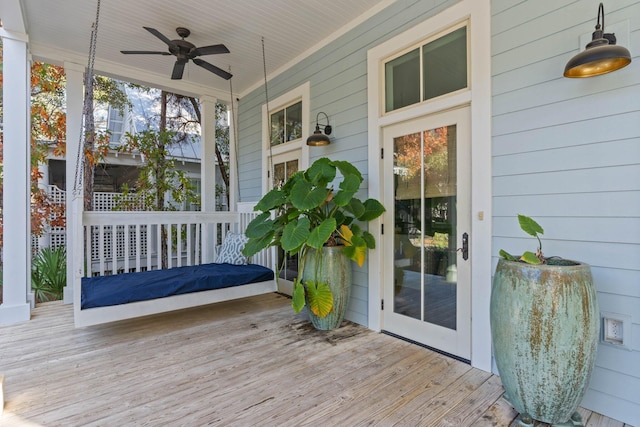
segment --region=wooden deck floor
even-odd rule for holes
[[[304,318],[292,314],[287,298],[272,294],[157,316],[81,329],[73,329],[72,308],[58,302],[44,304],[35,309],[31,322],[0,328],[0,375],[4,375],[5,408],[0,420],[0,426],[114,426],[137,425],[160,426],[195,426],[208,425],[231,426],[365,426],[509,426],[517,415],[501,397],[503,391],[499,378],[418,346],[348,323],[335,332],[314,331]],[[582,417],[592,426],[620,426],[624,425],[581,408]]]

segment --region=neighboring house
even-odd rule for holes
[[[114,108],[103,108],[95,111],[97,132],[109,131],[110,149],[105,157],[96,168],[94,178],[94,197],[93,210],[113,210],[117,205],[117,198],[122,192],[125,184],[131,189],[135,188],[136,182],[145,159],[140,153],[120,153],[116,150],[123,142],[124,136],[128,133],[133,134],[137,133],[133,109],[128,109],[124,115]],[[73,177],[67,178],[65,157],[57,156],[50,150],[46,163],[40,166],[43,176],[38,185],[46,189],[55,203],[66,203],[66,188],[73,188]],[[201,185],[200,172],[200,157],[201,145],[197,137],[192,142],[186,141],[169,147],[169,158],[176,160],[176,169],[184,171],[192,184],[197,196],[200,196]],[[33,248],[65,245],[65,227],[52,227],[41,237],[33,240]],[[200,203],[189,201],[178,203],[170,199],[170,193],[166,202],[178,210],[200,210]],[[217,210],[228,210],[227,199],[223,193],[216,197]],[[223,181],[217,164],[216,163],[216,177],[218,184]]]
[[[522,213],[533,217],[545,227],[544,251],[591,263],[601,310],[624,318],[625,345],[600,344],[597,363],[583,406],[632,425],[640,425],[640,167],[640,0],[629,0],[606,3],[607,31],[615,31],[619,44],[631,49],[632,65],[614,73],[589,79],[565,79],[562,75],[566,62],[589,42],[595,23],[597,1],[440,0],[426,1],[390,1],[278,69],[268,80],[268,101],[259,77],[238,96],[237,201],[255,203],[273,182],[323,156],[348,161],[364,172],[367,196],[381,199],[388,213],[369,227],[379,243],[362,269],[354,268],[352,295],[347,318],[375,330],[384,330],[452,354],[486,371],[493,370],[489,320],[489,300],[492,276],[501,247],[516,252],[536,244],[520,232],[515,215]],[[437,302],[455,307],[455,318],[429,317],[438,307],[418,307],[417,313],[408,306],[412,284],[422,276],[440,291]],[[325,118],[334,127],[328,147],[308,147],[304,141]],[[411,241],[431,241],[434,251],[417,258]],[[463,234],[468,236],[468,260],[462,258]],[[143,72],[130,72],[130,78],[140,80]],[[201,88],[205,100],[211,93]]]

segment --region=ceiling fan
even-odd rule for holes
[[[168,47],[168,51],[120,51],[124,54],[141,54],[164,55],[173,55],[177,57],[176,61],[173,68],[171,79],[177,80],[182,78],[185,65],[190,59],[197,65],[225,79],[229,80],[233,75],[203,60],[198,58],[199,56],[226,53],[230,52],[226,46],[221,44],[199,47],[197,47],[184,39],[190,35],[190,30],[183,27],[176,28],[177,33],[182,39],[171,40],[154,28],[146,27],[142,27],[165,43]]]

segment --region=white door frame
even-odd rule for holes
[[[486,371],[491,372],[491,339],[489,315],[492,269],[492,230],[491,149],[491,65],[490,0],[463,0],[399,35],[373,48],[368,51],[368,123],[369,145],[368,160],[369,196],[383,200],[383,174],[381,157],[382,139],[382,130],[385,126],[466,104],[471,106],[471,157],[472,161],[471,178],[472,183],[471,206],[472,217],[470,251],[472,289],[471,294],[471,365]],[[456,92],[416,106],[385,114],[382,108],[383,60],[405,48],[443,31],[462,21],[469,21],[469,90]],[[369,266],[369,295],[368,326],[374,330],[381,330],[383,313],[381,306],[383,287],[381,282],[383,263],[382,251],[376,249],[370,253]],[[376,241],[381,241],[381,218],[370,224],[369,231],[376,237]]]
[[[432,347],[465,360],[470,360],[470,323],[471,314],[470,299],[471,279],[470,274],[472,270],[471,259],[464,260],[461,250],[454,252],[457,269],[455,310],[456,316],[456,325],[453,329],[396,312],[394,273],[395,231],[395,208],[388,205],[396,200],[394,175],[387,174],[385,178],[385,198],[383,203],[388,207],[384,218],[385,224],[393,224],[384,235],[380,247],[385,264],[383,268],[383,296],[385,301],[381,328],[392,333]],[[462,248],[462,233],[471,233],[470,206],[471,187],[470,170],[470,145],[471,141],[469,111],[468,105],[399,123],[384,128],[385,152],[395,152],[393,141],[395,137],[424,132],[441,127],[455,126],[456,175],[456,218],[450,221],[455,224],[456,232],[454,236],[456,248]],[[393,167],[394,159],[385,155],[387,170]],[[420,312],[424,311],[424,306],[420,306]],[[420,252],[424,253],[424,249],[421,245]],[[426,187],[421,190],[426,192]]]

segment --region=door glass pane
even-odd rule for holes
[[[420,102],[420,53],[419,49],[415,49],[385,64],[385,111],[387,112]]]
[[[421,215],[421,181],[422,177],[421,168],[421,132],[394,138],[394,204],[395,208],[394,241],[394,312],[421,320],[421,282],[420,275],[421,255],[420,251]]]
[[[426,100],[467,87],[467,56],[466,27],[463,27],[423,46],[423,74],[424,100]]]
[[[289,256],[291,255],[285,256],[284,251],[280,248],[277,249],[278,255],[279,277],[288,280],[292,281],[297,277],[298,271],[298,255]],[[274,188],[282,186],[287,179],[291,177],[299,168],[298,160],[294,159],[286,162],[275,163],[273,167],[274,171],[273,173],[274,179],[272,184]]]
[[[451,329],[456,329],[456,199],[457,187],[456,164],[456,126],[452,125],[394,138],[395,219],[394,242],[394,312]]]

